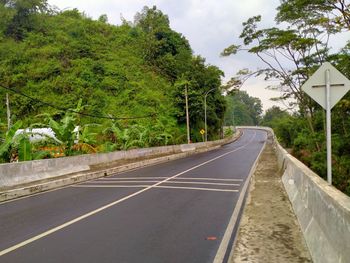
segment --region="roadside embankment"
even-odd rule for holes
[[[341,192],[334,187],[330,185],[301,162],[295,158],[279,145],[275,137],[273,137],[273,145],[277,159],[277,166],[282,176],[279,180],[281,180],[285,189],[296,216],[313,261],[320,263],[341,263],[350,262],[350,197]],[[280,225],[278,217],[283,217],[279,213],[275,214],[271,212],[271,208],[266,207],[265,216],[271,220],[271,224]],[[267,203],[272,203],[267,198],[264,203],[260,198],[263,196],[263,192],[259,195],[251,196],[252,202],[265,207]],[[269,196],[272,200],[278,193],[271,192]],[[281,231],[288,236],[290,228]],[[264,161],[266,166],[272,161],[272,158]],[[269,131],[272,136],[274,132],[269,128],[261,128]],[[281,234],[281,245],[286,238]],[[265,246],[269,246],[269,240],[266,240]],[[249,261],[252,262],[267,262],[265,261]],[[258,187],[257,180],[254,187]],[[260,230],[256,227],[255,232]],[[253,227],[250,231],[254,231]]]
[[[82,155],[78,156],[13,163],[0,165],[0,202],[27,195],[49,190],[60,187],[113,174],[119,172],[167,161],[185,157],[197,153],[209,151],[236,140],[240,137],[239,131],[231,137],[220,140],[203,143],[197,143],[157,147],[138,149],[134,149],[126,151],[119,151],[108,153]]]

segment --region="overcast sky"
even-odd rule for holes
[[[239,36],[242,29],[242,22],[255,15],[262,14],[262,26],[273,26],[276,12],[276,8],[279,4],[280,0],[245,0],[241,1],[229,0],[149,0],[100,0],[96,1],[88,0],[48,0],[49,4],[56,6],[60,9],[68,9],[77,8],[96,20],[102,14],[107,14],[109,23],[114,24],[121,24],[121,16],[129,21],[133,21],[134,15],[141,10],[146,5],[151,7],[154,5],[164,13],[169,16],[171,27],[178,32],[182,33],[189,41],[192,48],[196,55],[200,55],[206,59],[207,63],[217,66],[225,72],[225,80],[230,79],[240,69],[245,68],[256,69],[259,65],[258,60],[251,54],[241,54],[229,57],[220,57],[220,54],[223,49],[234,43],[240,43]],[[247,91],[250,95],[261,99],[265,110],[275,104],[269,98],[279,96],[279,92],[266,90],[267,84],[258,79],[251,79],[244,84],[242,89]]]

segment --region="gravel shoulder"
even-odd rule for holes
[[[247,262],[312,262],[311,258],[299,225],[281,181],[281,171],[278,171],[277,160],[272,143],[272,139],[270,137],[261,156],[256,170],[253,176],[245,209],[242,218],[237,240],[229,261],[230,263]]]

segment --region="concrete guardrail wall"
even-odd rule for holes
[[[283,171],[282,181],[287,192],[293,208],[299,222],[307,244],[314,262],[317,263],[346,263],[350,262],[350,197],[341,192],[334,187],[330,185],[301,162],[288,153],[285,149],[283,149],[274,136],[274,141],[279,167]],[[262,128],[264,129],[274,134],[271,128]]]
[[[212,141],[205,143],[198,143],[177,145],[157,147],[139,149],[135,149],[124,151],[119,151],[108,153],[90,154],[68,157],[30,161],[5,164],[0,164],[0,189],[10,188],[20,184],[25,184],[45,179],[49,179],[77,172],[82,172],[90,170],[91,166],[115,162],[121,160],[136,160],[155,157],[164,155],[168,155],[182,153],[194,152],[222,145],[231,141],[237,138],[239,134],[235,134],[232,138],[227,138],[222,140]]]

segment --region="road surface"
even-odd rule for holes
[[[266,139],[266,132],[246,129],[239,140],[212,151],[169,162],[138,169],[40,194],[0,204],[0,262],[51,262],[73,262],[162,263],[211,262],[225,255],[228,243],[232,238],[232,228],[235,222],[233,214],[238,200],[243,196],[242,190],[252,166],[261,150]]]

